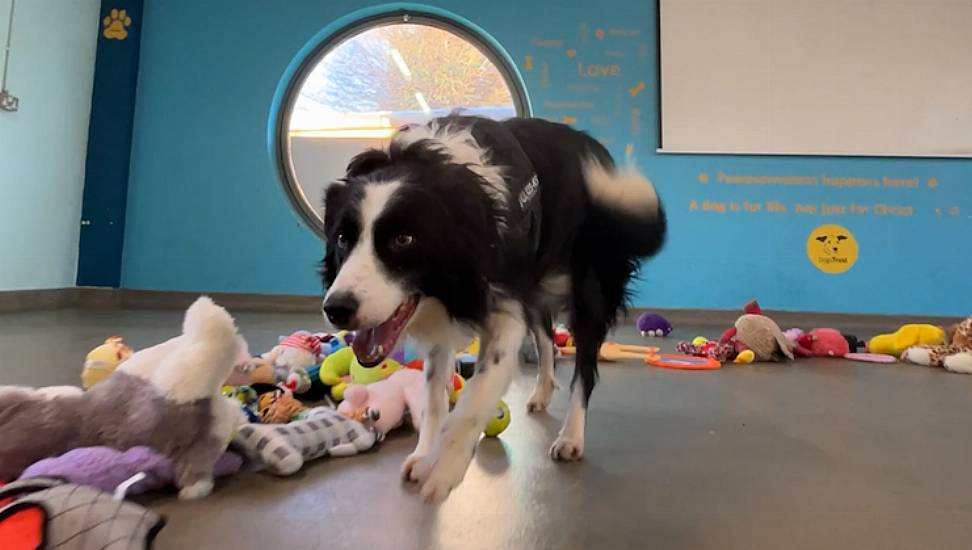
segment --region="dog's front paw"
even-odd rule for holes
[[[554,441],[549,450],[550,457],[556,461],[576,461],[583,458],[584,444],[583,440],[578,440],[561,435]]]
[[[458,486],[464,477],[471,459],[471,455],[458,452],[445,453],[433,464],[426,459],[419,462],[419,477],[422,481],[421,496],[428,503],[439,503],[445,500],[454,488]],[[427,475],[422,475],[426,466],[430,466]]]
[[[428,471],[429,467],[426,463],[419,467],[420,463],[424,462],[425,457],[424,453],[420,453],[416,451],[412,453],[406,458],[401,467],[401,476],[403,481],[410,482],[417,482],[428,476]]]
[[[211,479],[207,479],[203,480],[197,481],[182,488],[179,492],[179,498],[183,500],[189,500],[201,498],[209,495],[212,491],[214,484]]]
[[[422,485],[421,490],[421,496],[425,502],[432,504],[442,503],[462,480],[465,472],[465,466],[455,465],[440,464],[435,465],[428,477]]]

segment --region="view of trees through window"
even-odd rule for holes
[[[458,35],[438,27],[422,24],[395,23],[372,27],[349,38],[330,50],[306,76],[293,107],[290,123],[290,134],[311,137],[346,137],[383,138],[404,122],[417,122],[460,108],[467,112],[500,119],[516,115],[512,94],[498,68],[475,45]]]

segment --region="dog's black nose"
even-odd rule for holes
[[[339,328],[344,329],[348,329],[356,313],[359,306],[357,298],[351,292],[338,292],[328,297],[323,304],[323,310],[330,322]]]

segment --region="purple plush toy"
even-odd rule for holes
[[[122,483],[138,473],[143,473],[146,477],[128,489],[127,494],[138,494],[172,485],[174,477],[171,460],[150,448],[138,445],[123,452],[107,447],[89,447],[72,450],[58,457],[41,460],[28,467],[21,475],[21,479],[37,477],[53,477],[65,479],[69,483],[93,487],[110,494]],[[214,476],[219,477],[235,473],[240,470],[243,460],[241,456],[228,450],[217,461],[214,467]]]
[[[653,313],[643,313],[637,320],[637,327],[643,337],[649,336],[666,337],[671,333],[673,329],[670,323],[663,316]]]

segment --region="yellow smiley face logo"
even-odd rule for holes
[[[858,243],[852,233],[845,227],[834,224],[827,224],[815,228],[810,234],[806,243],[806,249],[808,258],[813,265],[822,272],[830,274],[839,274],[848,271],[856,262],[858,258]]]

